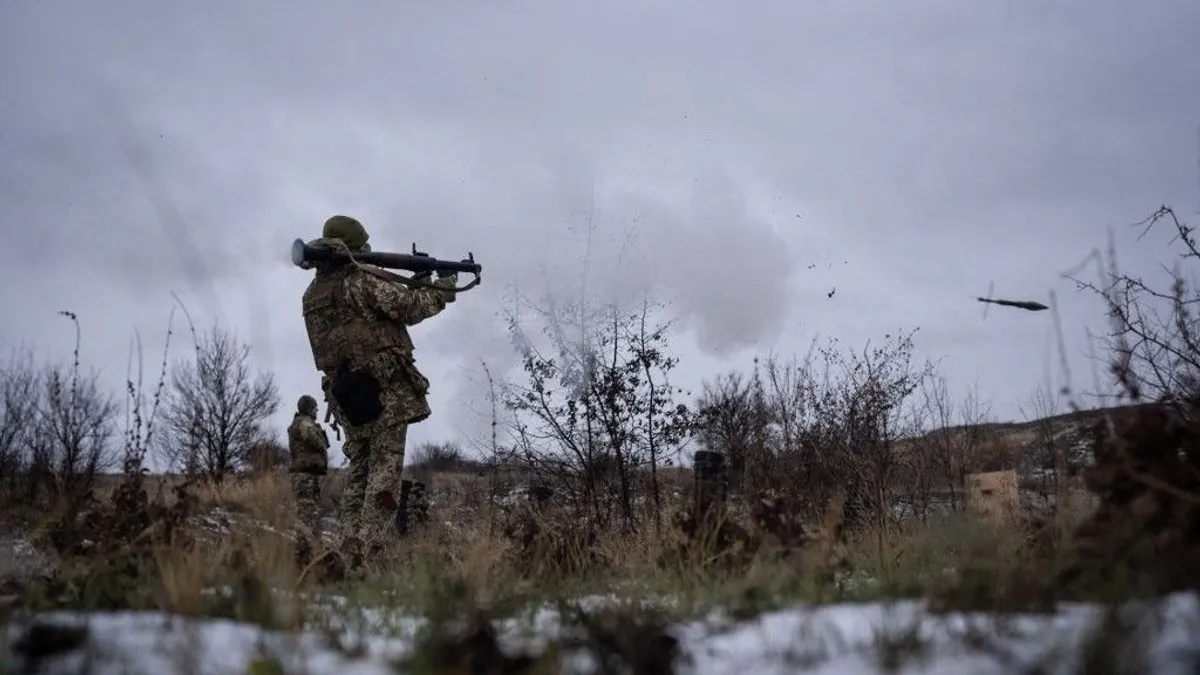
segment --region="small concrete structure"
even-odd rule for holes
[[[967,501],[970,509],[986,518],[999,522],[1010,522],[1017,514],[1021,503],[1016,470],[1009,470],[971,474],[967,475]]]

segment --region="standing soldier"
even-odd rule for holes
[[[429,382],[417,368],[407,327],[439,314],[453,298],[453,291],[401,285],[399,276],[355,260],[312,263],[316,275],[303,296],[304,319],[316,367],[324,374],[329,400],[345,430],[350,464],[343,502],[344,534],[355,535],[367,549],[357,552],[374,558],[386,541],[396,538],[395,521],[404,460],[407,425],[422,421],[431,415],[427,400]],[[333,216],[325,222],[321,238],[310,242],[309,246],[329,248],[351,254],[369,251],[368,234],[360,222],[347,216]],[[458,275],[439,275],[436,285],[453,289]],[[344,539],[341,548],[353,556],[353,543]]]
[[[327,474],[329,441],[326,432],[317,422],[318,403],[313,396],[303,395],[299,399],[293,421],[288,429],[289,450],[291,454],[290,474],[292,492],[299,521],[313,533],[318,531],[319,506],[321,491],[321,478]]]

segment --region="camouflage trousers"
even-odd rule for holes
[[[347,440],[344,449],[350,461],[341,502],[341,534],[342,538],[357,537],[369,551],[399,538],[395,522],[404,462],[407,428],[405,424],[373,426],[370,435],[363,434],[363,429],[347,430]]]
[[[290,474],[291,488],[298,521],[314,533],[318,531],[319,527],[321,490],[321,476],[313,473],[294,472]]]
[[[424,396],[428,389],[428,381],[416,371],[409,354],[385,352],[369,366],[382,385],[380,393],[381,413],[367,424],[349,425],[344,423],[345,417],[332,399],[329,403],[330,410],[339,420],[347,438],[342,450],[350,463],[341,506],[341,535],[343,539],[356,538],[369,551],[398,538],[396,520],[402,477],[408,424],[424,419],[430,412]]]

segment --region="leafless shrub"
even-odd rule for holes
[[[670,323],[650,324],[653,311],[647,303],[639,312],[622,314],[614,307],[593,314],[575,306],[550,309],[544,329],[557,355],[545,356],[527,338],[515,315],[510,316],[510,332],[522,350],[527,384],[509,384],[501,396],[507,409],[514,414],[514,447],[509,458],[544,481],[560,485],[579,513],[588,513],[596,527],[608,527],[618,518],[625,528],[637,526],[638,474],[648,469],[650,476],[649,496],[656,505],[661,503],[658,469],[675,461],[690,428],[691,410],[674,398],[683,392],[670,384],[667,377],[678,361],[667,353]],[[567,338],[566,327],[576,328],[579,338]]]
[[[743,490],[747,481],[752,484],[761,483],[769,469],[770,449],[767,444],[765,431],[771,423],[773,412],[768,406],[758,378],[749,379],[737,372],[729,372],[704,383],[696,404],[697,416],[696,440],[704,449],[725,454],[728,458],[731,487],[735,490]]]
[[[7,497],[21,491],[21,480],[26,474],[29,462],[28,445],[37,423],[37,400],[41,387],[40,376],[32,354],[28,352],[14,352],[0,370],[0,453],[0,486]]]
[[[145,398],[143,362],[143,347],[140,333],[136,331],[131,342],[126,377],[124,445],[123,472],[128,476],[140,475],[145,465],[145,458],[153,446],[155,426],[166,390],[168,375],[168,357],[174,322],[174,307],[168,319],[158,379],[151,399],[148,403]],[[134,369],[136,357],[136,376]]]
[[[952,510],[961,511],[965,504],[966,474],[980,470],[981,455],[995,436],[986,425],[990,420],[990,408],[980,400],[977,392],[968,393],[958,404],[952,398],[945,378],[939,375],[932,375],[924,379],[919,390],[921,411],[928,431],[913,442],[911,461],[916,465],[914,481],[922,489],[945,494],[946,501]]]
[[[460,446],[455,442],[435,443],[428,442],[417,446],[412,452],[412,460],[411,467],[414,472],[427,473],[481,473],[484,468],[484,463],[468,457]]]
[[[1057,425],[1053,419],[1057,413],[1063,412],[1046,388],[1038,388],[1031,395],[1028,402],[1020,408],[1026,419],[1034,422],[1034,440],[1020,459],[1020,475],[1033,477],[1032,491],[1042,496],[1057,495],[1062,491],[1062,483],[1068,477],[1065,440],[1061,424]]]
[[[1200,559],[1200,421],[1200,341],[1194,307],[1200,299],[1191,277],[1200,256],[1191,228],[1179,220],[1170,208],[1163,206],[1142,223],[1146,235],[1159,223],[1167,223],[1181,251],[1175,265],[1166,271],[1168,291],[1158,290],[1154,284],[1119,270],[1111,240],[1107,261],[1096,255],[1101,267],[1099,285],[1076,281],[1080,288],[1096,292],[1104,301],[1111,328],[1103,340],[1112,358],[1111,372],[1122,397],[1135,402],[1153,400],[1156,404],[1131,407],[1129,416],[1108,415],[1096,424],[1093,448],[1094,465],[1084,473],[1089,488],[1101,498],[1098,510],[1077,532],[1079,556],[1065,577],[1104,595],[1132,591],[1154,593],[1196,588],[1194,569]]]
[[[195,359],[178,363],[172,372],[169,396],[164,416],[165,432],[158,446],[166,463],[190,476],[202,474],[218,481],[235,472],[245,463],[248,453],[263,437],[263,424],[278,408],[280,398],[272,373],[253,373],[250,364],[250,347],[242,343],[231,333],[215,325],[205,337],[195,339]]]
[[[29,446],[35,473],[43,472],[55,496],[82,495],[92,488],[96,475],[115,466],[114,439],[116,432],[114,423],[117,407],[113,398],[101,388],[95,373],[82,376],[63,366],[54,365],[45,367],[40,396],[36,399],[37,421]]]
[[[76,315],[70,312],[59,312],[75,324],[76,344],[71,365],[49,364],[42,367],[33,406],[34,422],[27,444],[29,455],[30,498],[35,499],[42,488],[48,489],[50,497],[56,501],[64,500],[73,507],[79,506],[92,490],[96,476],[114,465],[114,447],[116,404],[112,396],[103,390],[95,370],[84,374],[80,359],[80,331]]]
[[[824,445],[835,453],[839,450],[851,459],[849,463],[857,473],[846,482],[857,483],[858,497],[863,507],[873,513],[874,525],[882,531],[890,525],[892,500],[890,494],[900,468],[898,440],[917,431],[908,425],[906,404],[921,382],[930,372],[929,365],[918,370],[911,361],[913,344],[910,334],[873,348],[864,348],[862,355],[852,352],[843,357],[831,351],[825,351],[827,364],[840,366],[843,374],[841,381],[826,398],[824,406],[817,411],[833,417]]]
[[[1110,239],[1107,256],[1095,252],[1084,265],[1065,274],[1078,288],[1096,293],[1104,303],[1110,326],[1110,331],[1099,339],[1113,357],[1110,367],[1121,396],[1133,400],[1191,400],[1200,396],[1200,338],[1195,307],[1200,300],[1191,277],[1200,258],[1192,227],[1181,222],[1171,207],[1163,206],[1137,225],[1143,227],[1143,237],[1165,222],[1182,250],[1172,266],[1162,268],[1166,275],[1165,290],[1141,276],[1122,272],[1118,265],[1114,242]],[[1089,261],[1097,265],[1098,283],[1085,282],[1078,275]]]
[[[118,407],[115,397],[103,390],[94,371],[85,372],[81,362],[80,327],[75,313],[65,311],[59,313],[74,322],[77,340],[70,364],[37,364],[31,352],[14,353],[0,372],[0,396],[3,400],[3,411],[0,420],[0,471],[7,497],[29,504],[38,504],[43,496],[67,502],[77,508],[92,490],[97,474],[116,468],[118,452],[116,417]],[[126,423],[124,434],[126,472],[140,473],[145,447],[151,437],[152,423],[166,376],[165,347],[163,369],[152,406],[148,410],[141,396],[140,335],[131,346],[130,367],[132,372],[134,347],[139,357],[136,382],[131,372],[127,378]]]
[[[739,468],[741,491],[748,496],[770,491],[787,496],[794,511],[817,520],[833,495],[844,488],[847,496],[847,525],[864,524],[868,518],[881,526],[890,521],[892,491],[901,471],[900,439],[911,434],[913,422],[907,403],[919,384],[931,371],[930,367],[918,368],[911,363],[912,335],[887,336],[885,344],[860,351],[844,350],[835,339],[805,358],[782,363],[771,356],[745,385],[739,375],[727,376],[708,388],[699,401],[701,425],[698,438],[709,448],[728,453]]]

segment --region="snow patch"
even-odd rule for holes
[[[1008,673],[1036,663],[1046,664],[1048,673],[1072,672],[1080,649],[1102,614],[1099,607],[1068,605],[1055,614],[1000,617],[982,614],[930,615],[920,601],[800,607],[768,613],[750,621],[730,622],[717,616],[676,625],[671,631],[679,640],[683,656],[678,672],[689,675],[760,674],[807,672],[835,675],[886,672],[880,659],[889,644],[923,645],[924,649],[901,648],[899,673]],[[316,629],[289,634],[225,620],[188,619],[159,613],[135,612],[79,614],[57,613],[38,616],[39,622],[88,626],[89,636],[83,647],[44,662],[41,671],[50,675],[77,672],[102,674],[245,673],[250,660],[263,657],[277,660],[288,672],[370,674],[397,673],[391,662],[411,653],[415,636],[425,620],[385,610],[365,610],[360,621],[343,621],[348,644],[360,643],[367,653],[362,657],[347,656]],[[1200,602],[1194,594],[1168,597],[1138,629],[1147,635],[1148,673],[1193,673],[1200,664]],[[541,648],[563,631],[563,621],[552,607],[542,607],[527,615],[500,623],[502,644],[513,649]],[[594,662],[585,654],[565,655],[566,672],[589,673]],[[971,647],[971,635],[982,636],[991,649]],[[594,608],[610,604],[608,598],[594,598],[582,603]],[[10,645],[21,633],[21,626],[11,625],[8,636]],[[31,665],[14,658],[12,666],[22,668]]]

